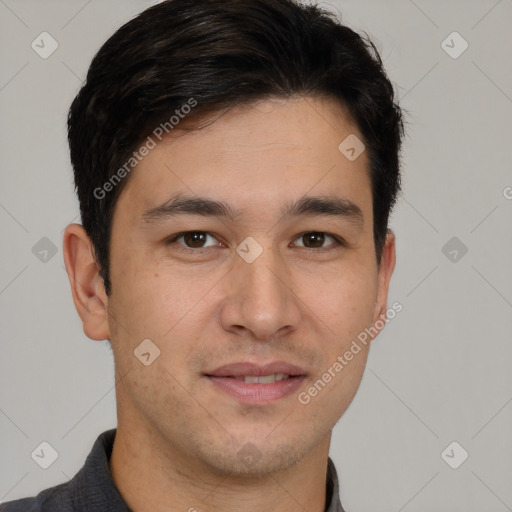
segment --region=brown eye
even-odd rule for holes
[[[302,236],[303,242],[306,247],[312,247],[317,248],[322,247],[323,244],[325,239],[325,235],[322,233],[311,232],[313,233],[307,233],[303,235]]]
[[[191,248],[201,248],[205,242],[207,238],[207,233],[203,232],[189,232],[182,234],[185,245]]]
[[[200,231],[190,231],[186,232],[183,232],[172,237],[168,239],[167,244],[177,244],[182,247],[186,249],[199,249],[212,247],[219,244],[215,236],[208,232]],[[206,245],[208,241],[210,245]]]
[[[323,232],[308,232],[304,233],[297,238],[298,243],[297,246],[302,247],[316,249],[324,249],[331,246],[340,245],[342,244],[333,236]],[[329,238],[332,242],[324,246],[324,243],[329,241]]]

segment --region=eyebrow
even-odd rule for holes
[[[234,221],[244,212],[224,202],[201,197],[176,194],[163,204],[145,211],[142,215],[142,221],[146,224],[158,223],[182,215],[196,215],[208,217],[221,217]],[[345,219],[359,225],[363,225],[363,214],[361,208],[353,202],[345,198],[337,196],[307,196],[293,202],[285,202],[281,212],[282,218],[305,216],[317,216],[321,215],[332,216]]]

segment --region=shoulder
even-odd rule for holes
[[[109,461],[115,436],[116,428],[101,433],[97,438],[82,468],[71,480],[43,490],[35,496],[14,500],[0,504],[0,512],[70,512],[80,510],[110,510],[118,512],[128,510],[121,496],[115,487],[110,474]]]
[[[73,510],[71,503],[71,496],[68,482],[53,487],[45,489],[35,496],[14,500],[0,504],[0,512],[51,512],[68,511]]]

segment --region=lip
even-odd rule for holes
[[[280,373],[292,376],[305,376],[307,372],[298,366],[282,361],[276,361],[261,365],[249,362],[238,362],[225,365],[205,374],[206,376],[223,377],[261,376]]]
[[[204,375],[207,379],[216,388],[234,397],[239,401],[246,404],[261,405],[276,401],[297,391],[307,377],[305,371],[300,367],[281,361],[277,361],[262,365],[246,362],[239,362],[226,365]],[[270,383],[246,383],[235,378],[246,376],[261,376],[279,373],[288,374],[290,378]]]

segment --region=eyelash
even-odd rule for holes
[[[297,240],[308,234],[322,234],[332,238],[335,242],[325,247],[317,248],[299,247],[302,249],[308,249],[312,251],[321,252],[331,250],[337,247],[345,247],[347,244],[341,237],[327,232],[317,231],[305,231],[298,235],[294,240]],[[206,231],[196,231],[192,230],[179,233],[166,240],[166,246],[176,242],[186,234],[195,233],[200,233],[212,236],[214,238],[216,238],[213,233]],[[196,248],[188,247],[178,243],[179,247],[178,250],[186,252],[190,251],[199,253],[210,248],[212,247],[204,247]]]

